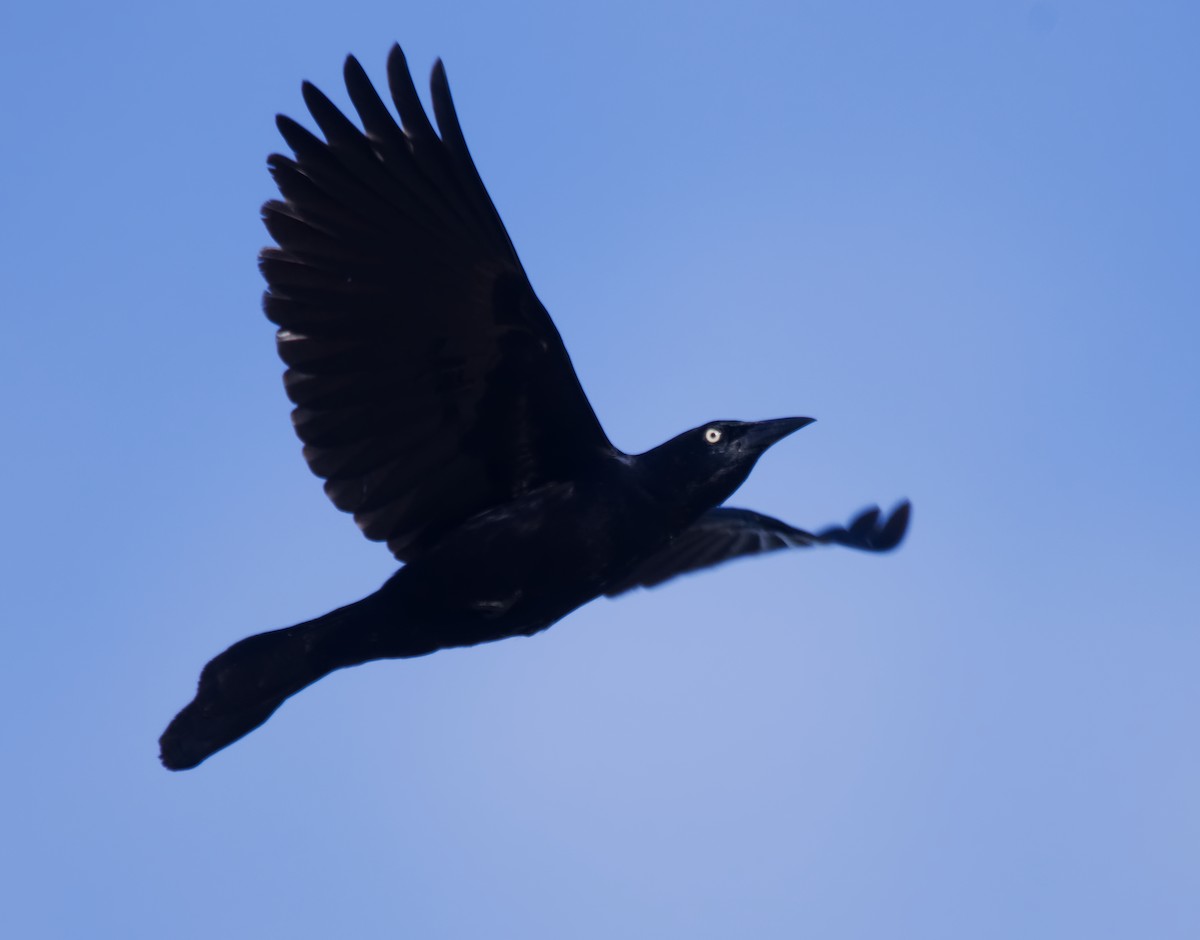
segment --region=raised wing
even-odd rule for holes
[[[654,587],[677,576],[717,565],[736,558],[789,548],[798,548],[821,544],[837,544],[873,552],[888,551],[898,546],[904,537],[911,515],[911,504],[904,500],[885,518],[875,506],[859,514],[847,527],[833,526],[815,534],[791,526],[777,519],[749,510],[723,507],[710,510],[689,526],[665,547],[639,564],[628,576],[605,591],[606,595],[614,596],[639,587]]]
[[[304,99],[325,141],[281,115],[277,125],[296,158],[273,155],[267,161],[283,198],[263,205],[263,220],[279,247],[263,249],[259,265],[268,284],[263,306],[278,330],[278,350],[287,367],[284,379],[305,458],[337,507],[352,513],[367,538],[386,542],[400,560],[410,560],[457,522],[546,482],[572,478],[611,447],[579,383],[559,334],[535,295],[466,147],[440,60],[433,71],[430,87],[440,138],[422,107],[401,50],[394,46],[388,60],[388,82],[402,125],[392,117],[354,57],[345,62],[345,83],[364,130],[355,126],[315,86],[303,84]]]

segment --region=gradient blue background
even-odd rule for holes
[[[2,44],[4,510],[0,932],[4,937],[821,938],[1192,938],[1200,936],[1200,574],[1197,563],[1200,377],[1200,6],[1190,2],[634,3],[288,3],[6,4]],[[708,418],[812,414],[821,420],[772,452],[734,501],[809,527],[844,521],[865,504],[912,497],[916,509],[910,542],[887,558],[834,550],[779,555],[586,608],[540,637],[342,672],[292,700],[261,730],[190,774],[170,775],[156,763],[156,739],[210,657],[243,635],[305,619],[375,590],[393,565],[327,502],[298,455],[254,264],[277,110],[302,117],[299,80],[309,77],[341,103],[340,62],[352,50],[378,80],[391,41],[403,41],[422,84],[435,55],[445,57],[467,138],[540,296],[554,315],[596,409],[617,445],[637,451]]]

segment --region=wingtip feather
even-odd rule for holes
[[[901,501],[892,511],[881,531],[879,539],[881,546],[880,550],[891,550],[898,546],[906,536],[911,517],[912,503],[907,499]]]

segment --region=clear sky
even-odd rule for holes
[[[4,4],[2,173],[4,507],[0,936],[27,938],[947,938],[1194,938],[1200,935],[1200,583],[1196,486],[1200,478],[1200,5],[1190,2],[527,2],[46,3]],[[264,728],[189,774],[168,774],[156,762],[156,739],[211,656],[245,635],[307,619],[375,590],[393,564],[328,503],[298,455],[255,264],[277,110],[303,118],[299,81],[308,77],[342,103],[341,59],[353,51],[376,79],[397,39],[422,79],[443,55],[474,157],[611,438],[637,451],[707,419],[812,414],[820,421],[773,450],[733,501],[811,528],[847,520],[867,503],[914,499],[914,530],[901,552],[880,558],[834,549],[758,559],[580,611],[541,636],[340,672],[289,702]]]

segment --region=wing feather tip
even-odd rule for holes
[[[881,551],[889,551],[899,546],[906,536],[911,518],[912,505],[910,500],[904,499],[892,510],[880,533]]]

